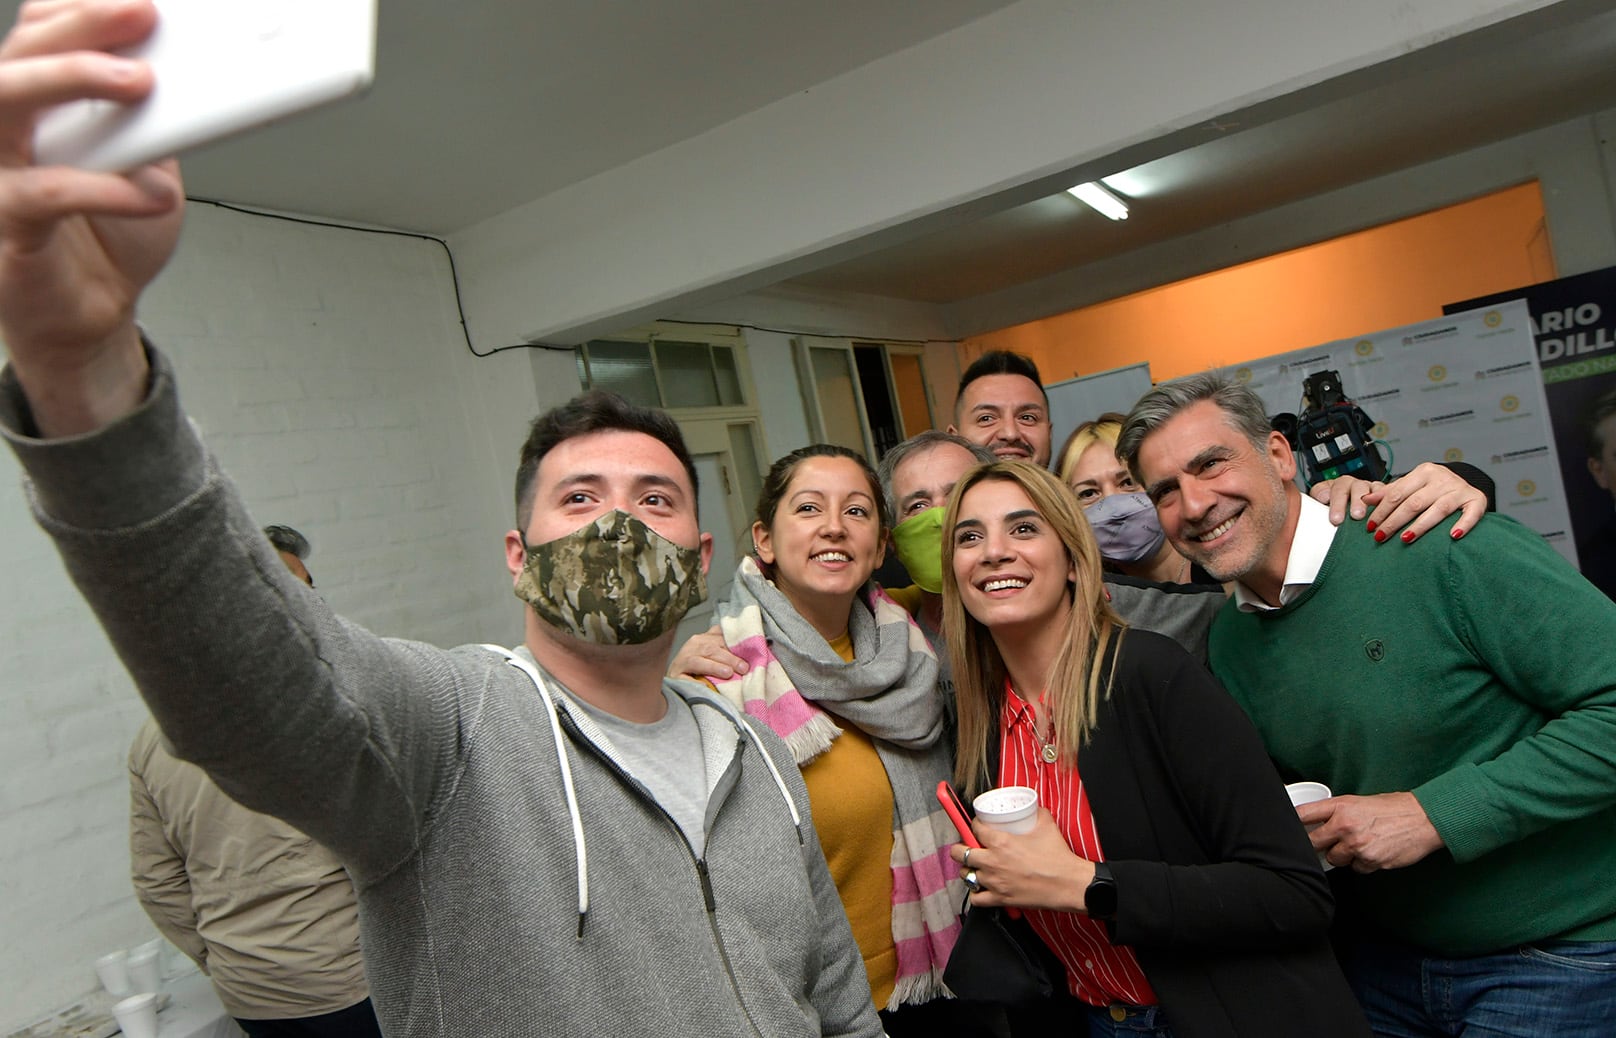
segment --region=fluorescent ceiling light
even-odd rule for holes
[[[1113,220],[1123,220],[1128,218],[1129,210],[1126,203],[1097,182],[1088,182],[1069,188],[1068,192],[1103,215]]]

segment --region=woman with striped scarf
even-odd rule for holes
[[[876,475],[860,454],[823,443],[795,451],[775,463],[765,480],[752,529],[754,552],[740,564],[730,599],[718,608],[724,645],[747,664],[742,674],[709,681],[715,689],[767,724],[786,741],[802,770],[821,843],[869,973],[873,997],[889,1034],[968,1035],[992,1033],[977,1026],[974,1013],[943,1003],[942,971],[957,935],[964,888],[947,854],[955,831],[935,799],[935,786],[951,774],[953,756],[937,685],[937,659],[916,623],[869,578],[884,556],[889,518]]]

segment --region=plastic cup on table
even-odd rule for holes
[[[113,1014],[125,1038],[158,1038],[157,1010],[157,994],[148,992],[123,999],[113,1006]]]
[[[162,968],[160,948],[144,946],[129,954],[127,970],[130,985],[129,992],[134,995],[159,992],[162,985]]]
[[[977,796],[972,802],[977,821],[992,828],[1012,834],[1019,834],[1031,831],[1035,826],[1039,802],[1036,790],[1022,786],[1007,786],[989,790]]]
[[[105,954],[96,960],[96,970],[105,991],[112,996],[122,997],[130,993],[130,980],[127,968],[128,956],[126,951],[120,950]]]

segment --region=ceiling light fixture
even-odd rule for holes
[[[1087,182],[1068,189],[1069,193],[1111,220],[1126,220],[1130,214],[1127,203],[1097,182]]]

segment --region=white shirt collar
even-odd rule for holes
[[[1280,598],[1281,607],[1289,602],[1314,582],[1336,534],[1338,528],[1329,521],[1329,508],[1302,492],[1297,523],[1289,552]],[[1246,612],[1271,611],[1279,607],[1270,605],[1237,580],[1234,586],[1233,598],[1238,609]]]

